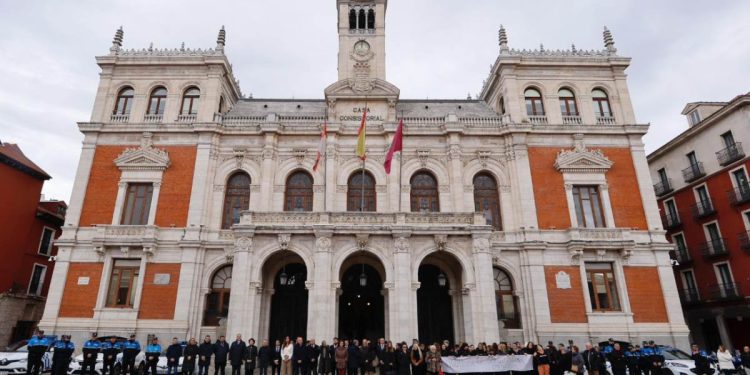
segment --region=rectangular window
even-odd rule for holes
[[[748,190],[750,187],[749,187],[747,174],[743,168],[741,168],[732,172],[733,179],[736,186],[738,188],[742,190]]]
[[[687,270],[682,272],[683,280],[683,284],[686,290],[694,291],[697,290],[694,276],[692,270]]]
[[[136,259],[115,259],[112,270],[107,298],[107,307],[133,307],[135,296],[135,289],[139,276],[140,260]]]
[[[46,274],[47,267],[39,264],[35,264],[32,273],[31,278],[28,289],[27,294],[34,295],[40,295],[43,287]]]
[[[47,256],[51,255],[52,243],[54,238],[55,230],[48,227],[44,227],[43,230],[38,251],[38,254]]]
[[[586,262],[585,267],[591,304],[592,311],[620,311],[620,307],[614,274],[611,263],[602,263]]]
[[[705,185],[703,185],[696,188],[695,187],[695,191],[697,196],[697,203],[699,203],[704,209],[706,208],[710,208],[710,200],[707,189]]]
[[[127,187],[122,216],[121,225],[147,225],[153,191],[153,185],[150,183],[130,183]]]
[[[695,125],[699,123],[701,121],[699,112],[697,110],[693,110],[690,114],[689,116],[691,125]]]
[[[727,148],[731,147],[735,145],[735,141],[733,137],[733,135],[731,131],[729,131],[721,135],[725,145]]]
[[[691,153],[686,154],[687,159],[688,159],[690,167],[691,166],[695,166],[699,163],[698,162],[696,155],[694,151],[689,152]]]
[[[729,268],[729,263],[723,263],[715,265],[716,269],[717,279],[719,284],[727,286],[733,283],[731,272]]]
[[[668,183],[668,179],[667,174],[664,168],[662,168],[658,170],[658,173],[660,181],[663,185],[667,185]]]
[[[707,240],[712,242],[713,243],[717,243],[721,238],[720,232],[716,223],[711,223],[706,225],[706,229],[708,236]]]
[[[602,211],[601,202],[597,186],[573,186],[573,196],[578,223],[579,227],[593,228],[598,227],[604,227],[603,213]]]
[[[688,255],[686,245],[683,234],[676,234],[673,236],[673,240],[677,248],[677,251],[679,255],[684,257]]]

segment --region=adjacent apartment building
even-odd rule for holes
[[[30,337],[42,315],[53,267],[56,250],[52,241],[60,235],[67,205],[62,201],[40,199],[44,182],[51,178],[47,173],[25,156],[17,144],[0,143],[0,225],[0,318],[0,347]]]
[[[688,103],[682,113],[688,120],[689,128],[647,157],[664,226],[668,231],[667,237],[674,244],[673,263],[682,303],[693,340],[713,350],[721,343],[738,349],[750,342],[750,300],[746,297],[750,291],[750,186],[748,182],[748,167],[750,163],[743,146],[750,143],[750,94],[743,94],[727,102],[702,102]]]

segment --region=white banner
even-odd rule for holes
[[[530,355],[501,355],[499,356],[490,356],[442,357],[442,364],[443,372],[452,374],[469,373],[504,372],[511,371],[533,371],[533,357]]]

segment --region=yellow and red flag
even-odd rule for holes
[[[356,149],[356,155],[362,160],[366,159],[365,141],[366,135],[366,120],[368,110],[366,106],[362,117],[360,128],[358,132],[357,144]]]

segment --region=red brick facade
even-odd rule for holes
[[[626,266],[623,267],[631,309],[635,323],[667,323],[668,320],[664,298],[658,271],[656,267],[644,267]]]
[[[64,290],[59,316],[64,317],[89,318],[93,317],[100,281],[102,275],[103,265],[100,263],[70,263]],[[79,285],[79,278],[88,278],[88,284],[84,285]]]
[[[152,263],[146,265],[139,315],[139,319],[174,319],[174,313],[180,274],[180,264]],[[156,274],[169,274],[169,283],[165,285],[155,285],[154,280]]]
[[[576,266],[545,266],[545,274],[551,320],[552,323],[587,323],[584,295],[584,291],[581,284],[580,269]],[[556,276],[558,272],[564,272],[568,274],[570,278],[570,289],[557,289]]]

